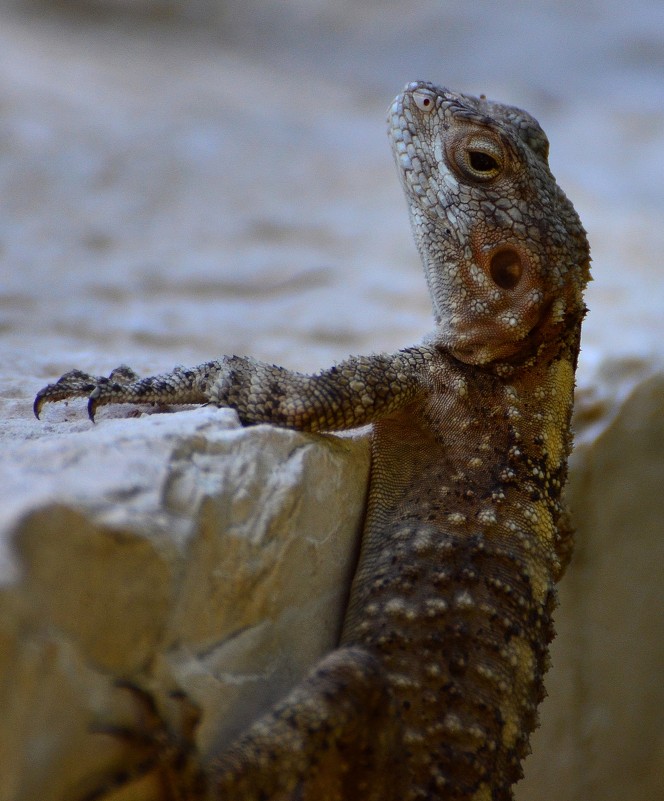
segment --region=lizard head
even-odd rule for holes
[[[589,252],[585,233],[573,206],[556,183],[548,167],[548,140],[536,120],[521,109],[442,89],[425,82],[410,83],[391,105],[388,116],[390,141],[407,199],[415,239],[425,268],[437,326],[435,341],[458,359],[471,364],[486,364],[530,353],[540,342],[563,336],[570,326],[579,324],[584,312],[582,293],[589,276]]]

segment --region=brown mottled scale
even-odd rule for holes
[[[560,574],[566,543],[557,541],[558,501],[568,447],[565,419],[569,408],[557,408],[551,399],[564,389],[569,396],[572,375],[568,363],[557,361],[552,369],[507,381],[469,366],[441,364],[441,384],[435,393],[376,425],[370,513],[342,641],[362,645],[379,655],[391,696],[396,700],[402,743],[399,753],[405,782],[394,799],[510,799],[510,787],[521,775],[521,761],[528,752],[528,738],[536,723],[536,706],[542,699],[548,644],[552,637],[551,614],[555,602],[554,583]],[[539,392],[549,384],[547,405],[532,396],[533,377]],[[551,412],[551,426],[532,419],[532,410]]]
[[[195,760],[176,760],[174,798],[294,801],[499,801],[512,798],[542,697],[556,588],[571,551],[571,536],[560,498],[571,444],[569,426],[589,255],[585,234],[574,210],[548,170],[548,142],[537,122],[522,110],[419,83],[409,84],[389,109],[389,133],[432,299],[436,328],[423,344],[392,354],[353,358],[311,377],[241,357],[231,357],[141,380],[125,367],[102,379],[73,371],[37,394],[35,412],[47,402],[87,394],[91,416],[104,403],[215,403],[236,408],[244,423],[269,422],[306,431],[337,430],[373,422],[371,486],[362,548],[339,647],[312,670],[308,677],[225,751],[200,768]]]

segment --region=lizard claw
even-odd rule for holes
[[[204,797],[204,777],[197,755],[194,739],[194,734],[200,719],[200,710],[187,696],[179,692],[172,693],[170,698],[177,702],[180,719],[177,732],[172,732],[160,715],[153,697],[150,693],[128,681],[117,680],[116,687],[127,690],[133,697],[139,710],[139,724],[135,727],[103,723],[94,726],[93,733],[112,736],[126,743],[128,747],[142,756],[132,765],[114,772],[84,796],[79,801],[99,801],[131,786],[129,797],[134,798],[135,785],[142,787],[142,782],[152,780],[160,788],[159,797],[169,801],[195,801]]]
[[[87,409],[88,416],[91,422],[95,423],[95,417],[97,406],[98,408],[100,394],[101,394],[99,384],[92,392],[88,398]]]
[[[79,397],[88,397],[88,415],[93,422],[97,406],[104,404],[101,399],[103,387],[111,388],[117,392],[126,385],[138,380],[139,376],[130,368],[124,364],[112,371],[108,377],[94,376],[77,369],[72,370],[64,374],[55,383],[47,385],[37,393],[33,405],[33,413],[39,419],[44,404]]]
[[[62,375],[58,381],[43,388],[37,393],[33,406],[34,415],[39,418],[43,405],[48,402],[53,402],[70,398],[86,395],[93,391],[100,379],[79,370],[72,370]]]

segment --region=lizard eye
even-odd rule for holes
[[[497,177],[503,170],[504,158],[502,149],[498,143],[485,137],[473,137],[463,143],[459,143],[454,149],[454,159],[457,169],[468,179],[481,182],[491,180]]]
[[[434,109],[435,105],[433,95],[429,92],[425,90],[418,90],[412,93],[413,100],[418,109],[422,111],[430,111]]]
[[[492,156],[479,150],[468,150],[468,160],[470,165],[475,172],[485,173],[494,172],[499,169],[499,165],[496,159]]]

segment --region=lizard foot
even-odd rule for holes
[[[140,379],[132,369],[125,365],[122,365],[112,371],[108,377],[90,375],[80,370],[72,370],[64,374],[58,381],[43,388],[37,393],[33,406],[33,411],[38,419],[45,403],[67,400],[78,397],[88,397],[88,412],[92,420],[97,406],[109,402],[122,402],[122,396],[128,386]],[[134,399],[128,398],[129,402]]]
[[[106,776],[102,782],[82,796],[79,801],[146,801],[198,801],[204,798],[205,786],[204,777],[194,742],[194,734],[200,720],[200,710],[184,693],[174,693],[170,696],[176,703],[180,718],[175,733],[168,727],[158,712],[153,696],[130,682],[118,681],[117,686],[128,691],[133,697],[139,712],[139,723],[136,728],[106,724],[95,725],[92,732],[117,737],[140,756],[134,764]]]

